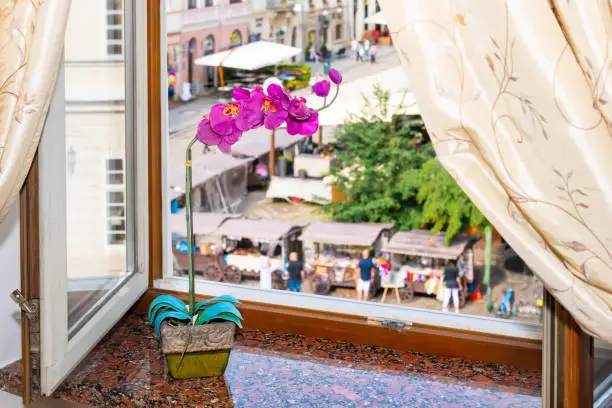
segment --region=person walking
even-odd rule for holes
[[[360,43],[359,45],[358,52],[358,57],[357,61],[359,62],[363,62],[364,61],[365,51],[363,44]]]
[[[461,285],[461,280],[459,276],[459,272],[456,266],[454,261],[449,261],[446,266],[444,270],[443,280],[446,286],[444,295],[443,306],[443,311],[448,313],[448,309],[451,298],[452,297],[454,308],[456,313],[459,313],[459,292]]]
[[[351,58],[356,60],[357,62],[358,58],[358,45],[359,45],[355,37],[352,37],[350,42]]]
[[[359,262],[358,267],[360,271],[360,275],[357,284],[357,300],[368,300],[371,285],[372,275],[374,264],[370,257],[370,253],[368,249],[365,249],[362,253],[362,258]]]
[[[302,278],[304,267],[303,263],[298,259],[298,254],[295,252],[291,252],[289,258],[289,262],[287,268],[289,273],[289,277],[288,286],[290,291],[301,292],[301,288]]]
[[[368,57],[370,52],[371,44],[370,40],[367,37],[364,41],[364,46],[365,56]]]
[[[261,250],[260,255],[260,289],[272,289],[271,281],[272,283],[271,272],[271,264],[270,259],[266,250]]]
[[[376,62],[376,58],[378,51],[377,47],[376,45],[372,45],[372,46],[370,49],[370,60],[371,64],[375,64]]]

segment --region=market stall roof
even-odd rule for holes
[[[394,225],[390,223],[348,223],[328,222],[312,223],[306,227],[300,237],[301,241],[315,242],[339,245],[360,246],[368,246],[373,245],[380,235],[385,231],[390,230]]]
[[[430,231],[422,230],[414,230],[412,231],[400,231],[395,233],[390,240],[385,239],[383,242],[383,251],[408,255],[447,259],[457,259],[464,251],[467,245],[479,238],[473,235],[461,234],[455,237],[450,246],[445,246],[445,234],[431,235]]]
[[[342,124],[354,115],[361,118],[367,100],[375,103],[374,90],[375,84],[379,84],[382,89],[390,92],[389,109],[388,115],[382,120],[391,120],[391,116],[396,113],[400,113],[408,115],[419,115],[420,113],[413,94],[409,91],[410,87],[409,80],[400,66],[342,85],[337,98],[333,105],[319,113],[319,124],[323,126],[338,125]],[[315,95],[307,96],[307,105],[316,108],[322,105],[322,99]],[[366,114],[378,113],[378,109],[374,107],[366,110]]]
[[[244,134],[238,142],[231,147],[232,154],[238,154],[251,157],[259,157],[266,154],[270,151],[270,145],[271,131],[262,127],[250,131]],[[275,133],[275,148],[286,148],[303,140],[305,136],[298,135],[294,136],[288,134],[285,128],[278,128]]]
[[[287,235],[302,228],[304,224],[296,222],[283,221],[270,219],[230,219],[221,224],[213,234],[237,238],[246,238],[264,241],[276,241]]]
[[[239,159],[225,154],[214,152],[209,152],[200,156],[196,156],[192,161],[192,186],[197,186],[218,175],[230,170],[248,163],[248,159]],[[174,199],[184,195],[185,187],[185,168],[182,166],[171,168],[168,177],[168,184],[170,188],[170,199]]]
[[[387,22],[385,17],[382,11],[380,11],[368,17],[363,21],[367,24],[374,24],[387,25]]]
[[[240,46],[224,51],[201,57],[195,60],[196,65],[210,66],[219,67],[219,66],[252,71],[271,65],[276,65],[301,53],[299,48],[277,43],[259,41]]]
[[[192,213],[193,225],[193,233],[196,235],[211,235],[225,220],[240,218],[241,214],[211,213],[203,213],[196,212]],[[182,236],[186,236],[186,224],[185,211],[183,210],[175,214],[171,214],[170,219],[170,224],[171,232]]]

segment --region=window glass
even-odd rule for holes
[[[282,127],[273,133],[262,128],[246,133],[228,154],[196,143],[192,149],[193,181],[192,204],[196,234],[195,274],[198,280],[236,287],[260,288],[274,298],[274,291],[293,292],[329,299],[349,299],[401,309],[445,311],[475,316],[541,324],[543,287],[530,269],[490,225],[449,174],[438,164],[428,133],[385,27],[364,33],[363,41],[351,48],[337,41],[328,44],[327,37],[339,40],[351,30],[344,18],[322,14],[327,19],[302,21],[298,12],[281,25],[259,15],[255,18],[245,11],[244,20],[220,7],[220,27],[199,32],[190,21],[167,29],[168,75],[167,193],[173,270],[167,276],[185,278],[187,268],[185,214],[185,148],[195,134],[198,122],[213,104],[227,102],[234,87],[253,88],[274,77],[294,96],[307,98],[312,105],[323,103],[313,95],[311,79],[322,79],[330,66],[343,72],[344,80],[333,114],[320,113],[321,128],[312,135],[292,136]],[[256,70],[222,69],[198,65],[201,57],[242,45],[245,33],[251,38],[249,18],[258,32],[268,28],[273,41],[303,48],[295,61],[288,60]],[[202,10],[201,19],[206,22],[208,10]]]
[[[122,0],[108,0],[104,2],[92,2],[88,0],[72,0],[65,41],[64,79],[67,176],[67,245],[69,330],[72,335],[80,319],[87,315],[105,295],[123,280],[134,267],[131,255],[133,238],[130,226],[134,221],[130,207],[133,196],[129,188],[128,151],[134,137],[129,122],[130,107],[126,105],[126,89],[131,90],[133,84],[126,84],[127,72],[130,68],[125,59],[124,17],[125,13]]]

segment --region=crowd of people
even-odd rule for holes
[[[363,62],[369,60],[372,64],[376,63],[376,57],[378,53],[378,49],[376,44],[371,42],[367,37],[362,41],[358,41],[354,38],[352,38],[350,43],[351,57],[357,61],[355,62]]]

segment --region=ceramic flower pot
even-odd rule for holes
[[[176,379],[182,379],[202,377],[215,377],[223,375],[227,366],[236,331],[236,325],[231,322],[221,322],[202,325],[190,326],[185,325],[173,326],[163,323],[161,330],[161,336],[162,350],[166,357],[167,366],[171,376]],[[191,329],[191,335],[188,343],[189,332]]]

